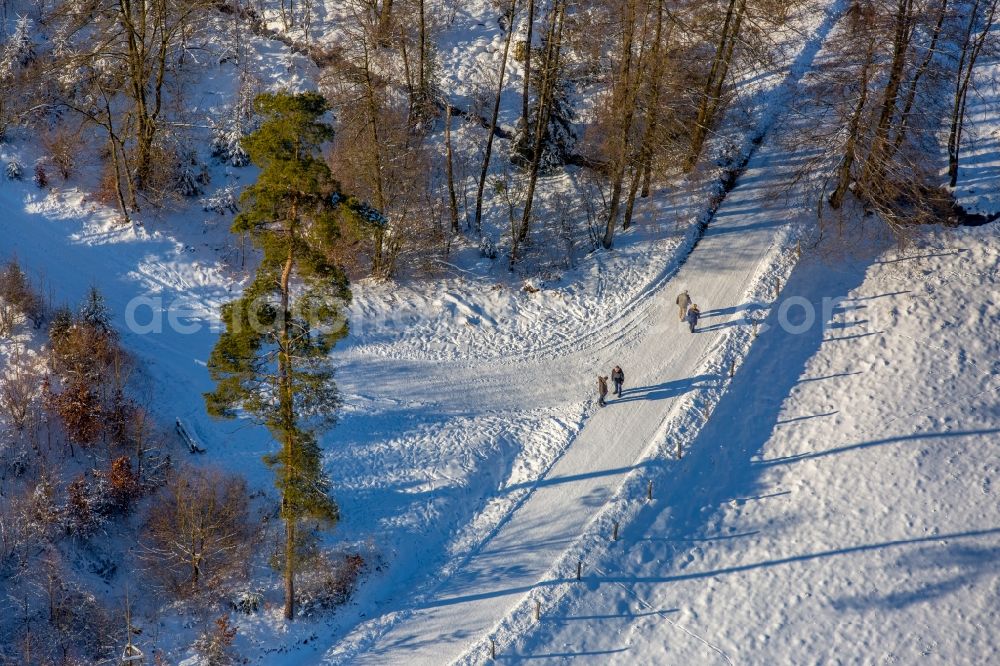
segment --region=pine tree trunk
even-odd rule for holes
[[[284,618],[289,621],[294,618],[295,605],[294,584],[295,562],[295,534],[296,510],[289,500],[288,495],[294,483],[295,457],[295,438],[294,395],[292,383],[292,369],[290,293],[290,280],[294,263],[295,241],[295,229],[297,225],[297,206],[293,204],[290,211],[288,254],[281,274],[280,285],[281,314],[282,318],[279,342],[279,406],[282,416],[282,425],[285,436],[283,456],[284,460],[285,484],[283,495],[283,516],[286,534],[284,572],[285,593]]]

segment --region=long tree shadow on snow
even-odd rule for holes
[[[777,320],[776,308],[772,308],[746,357],[713,413],[680,461],[658,459],[654,464],[665,468],[664,494],[657,503],[642,510],[627,531],[636,534],[662,533],[671,540],[687,540],[705,536],[706,526],[720,507],[743,498],[767,495],[771,490],[759,481],[766,467],[756,462],[765,444],[779,425],[783,402],[803,377],[806,365],[824,343],[829,332],[818,316],[814,326],[801,333],[793,333],[796,316],[805,317],[800,307],[786,313],[793,327],[781,327]],[[782,298],[801,297],[812,303],[817,314],[823,312],[824,297],[842,297],[862,284],[871,257],[842,261],[837,266],[821,265],[818,257],[806,256],[791,273],[782,293]]]
[[[980,580],[1000,573],[1000,545],[975,545],[964,543],[945,543],[946,537],[950,542],[954,537],[937,535],[919,550],[902,555],[889,565],[887,575],[890,580],[898,580],[901,589],[878,596],[869,595],[836,599],[832,601],[833,608],[842,611],[852,610],[859,611],[872,610],[879,611],[899,609],[918,603],[931,603],[936,599],[975,584]],[[919,584],[914,587],[906,586],[915,578],[909,573],[915,570],[937,572],[931,576],[924,574],[917,576],[917,580],[932,578],[936,580]],[[1000,530],[988,530],[984,536],[991,532],[996,535]],[[960,537],[981,535],[972,533]]]
[[[1000,434],[1000,429],[986,429],[980,430],[912,433],[908,435],[892,437],[847,445],[830,449],[763,460],[755,463],[762,466],[771,466],[787,464],[812,459],[835,455],[852,451],[891,444],[930,439],[943,439],[981,435]]]
[[[862,553],[924,545],[928,546],[917,551],[915,555],[905,555],[895,561],[893,567],[901,567],[901,571],[917,568],[939,568],[946,571],[957,566],[966,569],[947,580],[902,593],[893,593],[881,598],[852,598],[833,602],[836,607],[842,608],[871,606],[887,608],[894,608],[942,595],[953,589],[957,589],[980,577],[995,573],[1000,569],[1000,548],[994,546],[980,547],[955,543],[935,547],[942,542],[1000,537],[1000,528],[993,528],[873,543],[815,552],[709,570],[648,577],[614,576],[599,577],[591,576],[587,579],[602,583],[666,583],[702,579],[806,562],[814,560],[853,555]]]

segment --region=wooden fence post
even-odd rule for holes
[[[652,500],[653,486],[653,481],[649,479],[647,486],[647,501],[648,501]]]
[[[733,358],[730,362],[729,369],[729,378],[733,380],[735,369],[735,361]]]
[[[534,616],[536,621],[540,621],[540,601],[535,600],[535,607]]]
[[[619,525],[618,521],[613,521],[613,527],[612,540],[617,542],[618,538],[618,533]]]
[[[578,562],[576,572],[576,578],[578,581],[581,580],[582,570],[582,560],[578,560]]]
[[[491,659],[494,660],[496,659],[496,648],[495,639],[491,637],[490,656]]]

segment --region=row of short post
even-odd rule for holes
[[[619,537],[620,522],[613,519],[612,524],[611,541],[617,541]],[[541,621],[541,601],[535,599],[533,615],[536,622]],[[492,636],[490,639],[490,659],[495,661],[497,652],[496,639]],[[648,479],[646,489],[646,500],[650,502],[653,498],[653,481]],[[575,577],[577,581],[581,581],[582,577],[583,563],[582,559],[578,559],[576,567]]]

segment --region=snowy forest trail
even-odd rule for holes
[[[411,382],[447,403],[457,393],[455,408],[469,401],[527,402],[541,406],[576,398],[566,391],[593,390],[597,373],[606,374],[618,363],[626,372],[626,388],[621,398],[612,398],[604,410],[596,407],[571,445],[485,541],[448,569],[449,574],[397,606],[388,603],[374,618],[361,623],[324,657],[331,663],[391,663],[437,664],[464,659],[477,662],[483,654],[467,654],[534,590],[567,581],[574,572],[556,569],[574,543],[591,529],[593,519],[616,494],[627,475],[642,466],[648,451],[666,438],[665,425],[685,397],[718,385],[720,376],[705,373],[706,361],[723,343],[726,335],[760,307],[747,299],[786,241],[790,222],[808,213],[806,205],[792,206],[780,190],[806,156],[763,140],[688,258],[645,299],[644,305],[607,327],[588,350],[549,360],[524,360],[513,369],[447,367],[434,373],[432,364],[387,360],[377,374],[380,380]],[[803,48],[782,91],[774,95],[771,125],[792,119],[777,112],[815,56],[834,21],[838,5],[832,5],[829,16]],[[687,289],[704,314],[698,331],[692,335],[680,321],[674,299],[680,289]],[[641,325],[628,325],[635,318]]]
[[[705,312],[699,331],[692,335],[678,319],[674,289],[662,289],[652,303],[652,322],[637,346],[630,349],[601,351],[591,364],[576,358],[563,368],[591,383],[599,372],[606,373],[616,362],[625,369],[627,380],[623,396],[594,412],[581,433],[524,502],[489,541],[424,600],[358,629],[357,654],[330,653],[331,660],[359,663],[385,663],[401,657],[409,663],[440,663],[461,657],[469,643],[479,639],[536,585],[550,585],[566,578],[571,572],[550,572],[550,568],[585,529],[597,510],[612,498],[627,473],[637,467],[650,444],[662,437],[661,427],[680,397],[716,383],[719,378],[699,373],[704,361],[729,328],[739,325],[749,304],[745,301],[747,288],[768,261],[789,220],[800,214],[766,189],[768,184],[777,182],[791,161],[777,159],[767,150],[749,166],[755,183],[733,189],[700,244],[670,284],[686,287]],[[378,637],[380,622],[389,630]],[[368,644],[373,632],[377,638]]]

